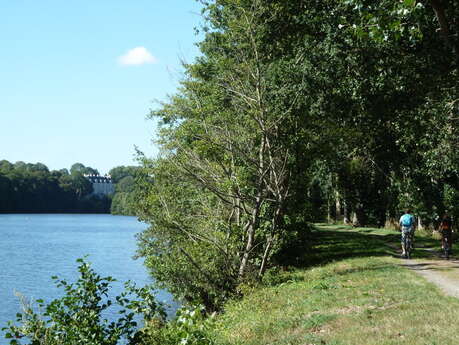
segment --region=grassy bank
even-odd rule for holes
[[[229,304],[224,315],[218,319],[214,336],[218,344],[286,344],[430,344],[459,344],[459,300],[446,296],[435,286],[401,265],[403,261],[397,258],[394,248],[399,242],[399,233],[373,229],[352,229],[340,226],[328,227],[323,226],[314,235],[313,246],[304,256],[309,265],[272,276],[272,286],[254,290],[243,299]],[[418,237],[416,243],[418,247],[438,245],[437,241],[428,238]],[[414,255],[425,255],[423,251],[417,250]]]

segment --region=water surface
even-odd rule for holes
[[[78,276],[76,259],[88,255],[93,268],[103,276],[109,275],[122,282],[130,280],[141,286],[151,282],[141,261],[132,259],[136,249],[135,235],[147,226],[132,217],[105,215],[54,215],[23,214],[0,215],[0,328],[6,324],[7,320],[13,320],[20,307],[18,299],[15,295],[15,291],[33,299],[41,298],[48,301],[61,295],[61,291],[54,286],[51,276],[56,275],[69,281],[74,281]],[[157,296],[160,301],[171,301],[170,295],[162,290]],[[121,283],[115,283],[113,293],[121,292]],[[0,344],[7,344],[1,331]]]

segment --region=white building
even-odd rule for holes
[[[115,192],[115,188],[110,175],[101,176],[99,175],[95,175],[85,174],[87,175],[83,175],[92,183],[93,191],[92,195],[109,195],[114,193]]]

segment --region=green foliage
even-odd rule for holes
[[[272,12],[278,15],[283,11],[275,6],[261,2],[217,1],[205,7],[204,11],[210,28],[203,42],[199,45],[203,55],[193,64],[185,66],[188,73],[178,94],[152,114],[162,125],[158,138],[163,152],[158,160],[143,159],[146,176],[152,176],[154,183],[146,182],[141,187],[138,209],[142,219],[153,225],[139,237],[140,251],[157,282],[179,297],[205,306],[207,311],[218,309],[227,298],[236,292],[237,286],[244,282],[259,279],[272,263],[272,259],[286,233],[291,231],[290,223],[304,225],[310,215],[305,214],[307,174],[312,148],[308,146],[309,134],[301,117],[306,109],[301,100],[303,87],[290,83],[302,78],[303,70],[308,68],[294,49],[288,49],[282,58],[276,59],[284,48],[275,44],[269,32],[272,26],[280,23],[282,18],[271,17]]]
[[[85,175],[83,174],[99,175],[99,173],[97,169],[94,169],[90,167],[86,167],[84,164],[80,163],[75,163],[71,166],[70,170],[70,174],[74,175],[75,174],[80,174]]]
[[[117,166],[119,167],[112,168],[108,173],[111,177],[114,183],[116,184],[122,180],[123,178],[131,176],[131,177],[135,177],[139,170],[139,167],[133,166]]]
[[[304,252],[307,251],[310,245],[310,241],[312,225],[301,223],[288,224],[282,238],[280,238],[275,248],[273,248],[273,253],[272,262],[275,267],[284,266],[296,266],[302,264],[304,259]]]
[[[34,164],[19,162],[12,164],[4,159],[0,164],[0,213],[51,213],[56,212],[107,213],[110,207],[111,200],[108,198],[91,196],[92,186],[82,173],[97,172],[96,170],[77,163],[73,165],[70,173],[65,169],[57,171],[49,171],[45,165],[40,163]]]
[[[405,39],[413,44],[422,39],[422,32],[418,21],[422,18],[425,11],[425,7],[422,3],[415,0],[406,0],[394,2],[388,1],[381,1],[377,4],[367,2],[360,0],[345,0],[340,1],[344,9],[352,13],[352,16],[342,15],[340,19],[340,30],[347,30],[360,39],[371,39],[380,42],[397,41]]]
[[[111,214],[120,215],[128,215],[132,216],[135,215],[135,210],[134,206],[135,202],[135,194],[131,192],[132,193],[122,192],[115,192],[112,201],[110,210]]]
[[[442,8],[436,7],[437,1],[422,6],[418,1],[378,1],[353,0],[309,2],[299,1],[254,1],[217,0],[204,3],[204,40],[198,44],[202,54],[192,63],[185,66],[185,77],[178,92],[150,114],[160,122],[158,137],[161,153],[157,160],[141,157],[145,177],[140,179],[136,211],[151,227],[139,236],[139,255],[145,256],[147,265],[161,287],[166,287],[179,298],[202,304],[210,311],[217,309],[242,286],[262,278],[265,271],[275,265],[298,264],[300,251],[309,242],[306,222],[319,219],[352,221],[357,224],[382,226],[396,223],[402,207],[413,207],[421,225],[429,226],[437,214],[453,205],[459,184],[457,148],[457,76],[457,27],[458,9],[450,2],[443,2]]]
[[[201,303],[211,310],[216,302],[220,304],[228,297],[227,291],[235,287],[235,266],[232,262],[235,248],[231,248],[231,243],[225,243],[225,232],[230,236],[235,236],[226,231],[233,230],[227,228],[216,219],[211,217],[198,217],[194,215],[200,212],[211,212],[215,214],[224,211],[219,209],[211,210],[207,204],[215,201],[211,194],[203,190],[195,189],[164,161],[155,167],[155,180],[153,184],[147,177],[142,185],[140,198],[143,216],[155,220],[151,227],[139,235],[140,253],[146,257],[145,263],[154,276],[158,286],[165,287],[179,299],[196,304]]]
[[[321,108],[326,117],[318,134],[327,149],[319,159],[321,167],[314,165],[310,194],[316,213],[325,217],[343,212],[346,220],[353,218],[358,224],[383,226],[387,222],[398,218],[402,209],[408,206],[415,209],[424,226],[429,226],[434,218],[444,209],[446,200],[442,195],[445,184],[457,189],[457,162],[456,151],[457,125],[454,119],[457,113],[458,33],[454,18],[458,17],[458,8],[451,2],[388,1],[372,2],[357,0],[345,0],[337,3],[325,2],[332,17],[323,12],[320,22],[312,31],[323,33],[323,42],[333,38],[333,43],[328,42],[329,50],[316,66],[318,71],[335,70],[334,83],[325,84]],[[307,10],[317,14],[321,11],[320,6],[309,5]],[[315,53],[307,52],[307,58],[312,60]],[[449,33],[448,37],[444,36],[445,23]],[[344,219],[336,216],[335,221]],[[341,56],[341,62],[334,59]]]
[[[64,344],[69,345],[86,344],[99,345],[113,345],[127,342],[134,344],[135,335],[138,330],[138,326],[135,316],[142,315],[146,321],[156,318],[165,320],[165,313],[161,305],[157,303],[147,287],[139,288],[128,282],[125,291],[113,299],[109,295],[110,286],[115,280],[110,277],[102,277],[95,272],[85,260],[78,259],[78,269],[80,276],[74,284],[53,276],[57,287],[63,288],[64,296],[47,304],[42,300],[36,300],[38,310],[30,303],[23,301],[23,312],[17,314],[16,323],[10,322],[4,329],[6,338],[11,345],[25,344],[58,345]],[[105,318],[104,313],[112,309],[117,311],[118,319],[111,321]]]
[[[196,308],[192,309],[182,308],[178,310],[176,318],[165,324],[157,321],[149,323],[142,331],[138,338],[139,344],[150,345],[175,345],[179,344],[188,345],[216,345],[212,338],[211,332],[213,328],[213,318],[204,318],[204,308]]]
[[[135,215],[136,189],[136,179],[139,178],[140,168],[133,166],[119,166],[110,170],[109,174],[112,178],[112,180],[115,185],[115,193],[111,205],[111,214],[130,215]]]

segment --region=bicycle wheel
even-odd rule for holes
[[[411,257],[411,241],[410,234],[406,234],[406,235],[404,239],[405,254],[405,258],[410,259]]]

